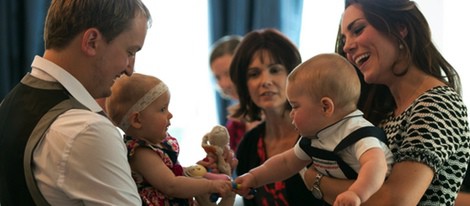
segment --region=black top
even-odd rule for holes
[[[322,205],[323,201],[315,199],[310,191],[306,187],[302,179],[299,174],[297,174],[283,181],[266,185],[258,188],[254,198],[252,199],[244,199],[244,205],[247,206],[276,205],[289,205],[293,206],[306,205]],[[245,134],[238,147],[236,155],[239,162],[236,170],[238,175],[241,175],[249,171],[249,170],[262,164],[260,154],[265,154],[263,140],[260,144],[260,138],[264,138],[265,134],[265,123],[263,122]],[[267,190],[277,190],[274,192],[276,197],[273,197]],[[285,188],[282,188],[282,184],[279,183],[284,183]]]

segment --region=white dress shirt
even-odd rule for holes
[[[132,178],[130,167],[127,160],[127,150],[120,133],[107,117],[98,114],[102,109],[78,80],[57,65],[37,55],[33,61],[31,75],[42,80],[58,82],[62,84],[74,98],[91,110],[72,109],[59,116],[47,131],[44,139],[39,144],[34,152],[33,157],[35,166],[34,173],[39,189],[47,201],[52,205],[141,205],[141,201],[137,191],[136,185]]]

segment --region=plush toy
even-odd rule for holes
[[[202,140],[202,146],[207,154],[206,159],[208,165],[215,163],[216,167],[208,169],[213,169],[209,172],[218,173],[222,173],[231,176],[231,166],[229,161],[232,161],[232,155],[230,155],[231,149],[230,151],[229,140],[230,136],[226,128],[220,125],[215,125],[210,132],[205,135]]]
[[[184,168],[184,175],[188,177],[203,177],[207,172],[206,168],[203,166],[198,164],[196,165],[195,165]]]
[[[206,168],[204,166],[197,164],[196,165],[190,166],[186,168],[184,168],[184,175],[189,177],[204,178],[212,180],[231,180],[231,179],[228,175],[224,174],[208,172]]]
[[[206,157],[195,165],[185,168],[184,171],[185,176],[197,178],[204,178],[212,180],[231,180],[231,168],[234,168],[239,162],[233,157],[233,153],[230,149],[229,144],[229,134],[225,126],[215,125],[209,133],[205,134],[202,139],[202,147],[206,153]],[[235,196],[235,192],[219,200],[219,195],[214,193],[214,194],[198,196],[195,197],[199,205],[204,206],[231,206],[234,204]],[[233,188],[235,189],[237,185],[232,183]]]
[[[188,177],[201,178],[205,178],[211,180],[231,180],[231,179],[228,175],[220,173],[216,173],[208,172],[204,166],[197,164],[186,168],[184,168],[184,175]],[[219,195],[215,193],[214,193],[207,197],[206,196],[200,197],[196,197],[196,199],[200,205],[206,206],[214,206],[218,204],[214,203],[219,199]],[[224,202],[228,202],[228,203],[233,202],[233,197],[228,197],[230,198]],[[226,205],[227,203],[222,204],[222,205]]]
[[[186,168],[184,168],[184,175],[188,177],[200,178],[204,178],[212,180],[232,180],[229,176],[225,174],[208,172],[204,166],[197,164]],[[213,206],[218,205],[214,203],[219,199],[219,195],[214,193],[209,196],[209,198],[201,197],[196,197],[196,199],[201,206]],[[219,206],[232,205],[234,200],[233,201],[234,196],[230,196],[224,201],[220,202]],[[235,189],[239,189],[240,185],[232,181],[232,188]],[[256,189],[251,189],[249,194],[254,195],[257,193]],[[206,201],[209,200],[210,202]]]

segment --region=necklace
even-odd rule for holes
[[[406,98],[407,99],[400,102],[396,101],[397,105],[395,110],[394,113],[396,117],[405,111],[406,111],[409,106],[420,96],[421,92],[426,81],[429,77],[429,75],[426,75],[421,81],[420,83],[411,94],[410,96]]]

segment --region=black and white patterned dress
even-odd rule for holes
[[[427,165],[433,169],[435,175],[431,184],[420,201],[419,205],[454,205],[455,198],[463,180],[469,160],[470,150],[470,136],[467,115],[467,109],[460,96],[452,88],[445,86],[440,86],[432,89],[423,94],[404,112],[400,115],[395,117],[391,115],[383,121],[380,125],[384,130],[387,135],[389,146],[394,156],[395,162],[408,161],[416,161]]]

